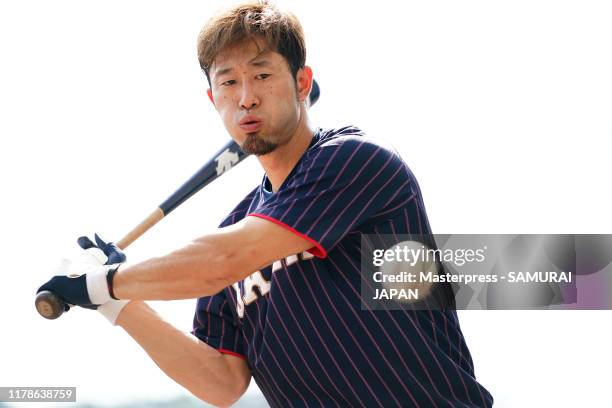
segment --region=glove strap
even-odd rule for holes
[[[113,278],[115,274],[119,268],[119,266],[115,267],[115,268],[108,271],[106,277],[108,289],[110,295],[112,299],[119,300],[114,294],[113,285]]]

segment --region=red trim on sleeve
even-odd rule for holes
[[[290,231],[296,235],[308,241],[315,246],[306,251],[319,258],[326,258],[327,254],[326,250],[322,246],[322,245],[313,239],[306,235],[301,233],[290,226],[276,219],[269,216],[258,213],[251,213],[246,216],[253,216],[267,220],[272,222]]]
[[[247,360],[246,356],[243,355],[229,350],[223,349],[218,349],[219,352],[223,354],[226,354],[241,358],[242,359]]]

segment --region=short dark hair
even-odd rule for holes
[[[294,78],[297,76],[297,71],[305,66],[306,52],[303,30],[298,20],[293,14],[280,10],[275,6],[265,1],[254,1],[242,4],[213,16],[204,26],[199,34],[197,47],[199,63],[210,84],[210,69],[215,59],[221,51],[244,40],[260,37],[266,42],[270,50],[281,54],[285,59]]]

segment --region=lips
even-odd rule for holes
[[[245,131],[248,132],[254,132],[258,130],[261,126],[262,122],[261,119],[260,119],[255,116],[250,115],[241,119],[239,123],[239,127]]]

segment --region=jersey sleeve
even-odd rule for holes
[[[411,173],[401,158],[392,150],[372,142],[363,137],[347,136],[328,140],[302,160],[290,181],[248,215],[263,218],[276,223],[312,242],[313,248],[308,251],[318,257],[323,258],[349,232],[357,230],[375,215],[389,211],[410,199],[413,194],[410,181]]]
[[[198,299],[193,323],[193,329],[191,333],[201,340],[222,353],[233,355],[246,359],[243,348],[242,335],[239,327],[235,321],[224,290],[216,295],[204,297]]]

